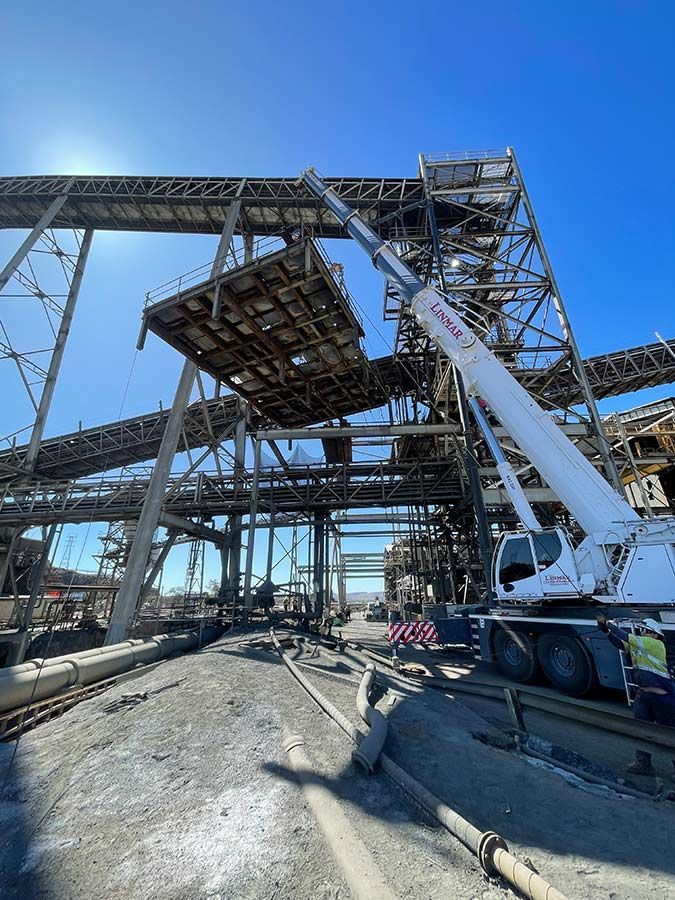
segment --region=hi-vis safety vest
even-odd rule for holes
[[[669,679],[666,657],[666,650],[663,642],[655,638],[628,634],[628,647],[633,667],[648,671]]]

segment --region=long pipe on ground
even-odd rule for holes
[[[0,711],[8,711],[50,697],[75,684],[84,685],[127,671],[141,664],[148,664],[165,658],[175,653],[185,652],[209,643],[222,634],[223,629],[218,625],[192,631],[161,635],[145,639],[129,641],[42,661],[32,661],[0,672]]]
[[[356,705],[360,716],[365,723],[369,725],[369,731],[352,754],[352,759],[362,767],[367,774],[373,774],[378,759],[387,736],[388,726],[387,721],[380,711],[372,707],[369,702],[369,695],[375,679],[375,666],[371,662],[366,666],[357,694]]]
[[[309,806],[315,817],[330,849],[347,882],[354,900],[397,900],[397,896],[389,887],[373,856],[354,832],[343,810],[332,792],[319,781],[304,750],[304,739],[299,736],[288,736],[284,741],[284,746]]]
[[[568,900],[564,895],[510,853],[504,838],[493,832],[481,832],[471,823],[429,791],[386,755],[381,753],[379,759],[380,768],[414,800],[438,820],[452,835],[458,839],[476,856],[487,875],[493,877],[498,873],[531,900]],[[287,656],[271,628],[270,635],[280,657],[295,678],[317,703],[342,729],[355,743],[360,744],[364,739],[364,735],[312,685],[299,669]]]
[[[0,670],[0,678],[24,672],[60,664],[72,658],[83,659],[96,656],[128,646],[132,646],[143,643],[143,639],[136,639],[134,640],[129,640],[107,647],[103,646],[70,654],[65,654],[45,659],[37,657],[16,665],[7,667]]]

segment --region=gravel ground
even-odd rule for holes
[[[401,765],[481,829],[500,832],[520,858],[529,858],[540,873],[570,897],[636,900],[662,900],[675,896],[675,863],[672,840],[675,804],[621,797],[609,791],[570,784],[561,774],[540,768],[523,757],[487,745],[471,737],[474,733],[491,730],[485,719],[464,705],[462,695],[455,701],[436,691],[390,679],[384,671],[378,672],[379,681],[401,697],[391,708],[386,695],[377,706],[390,717],[390,736],[384,750]],[[338,698],[336,687],[324,691],[344,712],[348,712],[349,697]],[[598,742],[615,742],[613,734]],[[607,755],[598,747],[597,761]],[[350,651],[353,660],[361,656]]]
[[[400,897],[496,900],[513,895],[503,887],[486,881],[470,854],[433,823],[384,778],[360,775],[350,763],[351,743],[297,685],[274,654],[243,649],[234,635],[194,654],[172,660],[77,707],[62,717],[24,735],[17,744],[0,744],[0,768],[5,786],[0,804],[0,894],[8,900],[39,898],[55,900],[170,898],[250,898],[254,900],[340,900],[351,895],[303,799],[282,748],[282,731],[302,733],[321,781],[340,797],[353,827],[369,848]],[[329,679],[347,713],[354,719],[355,684]]]
[[[283,732],[303,734],[319,780],[339,798],[354,830],[369,848],[398,895],[416,900],[495,900],[514,896],[505,886],[486,880],[470,853],[418,809],[383,776],[366,777],[351,766],[351,743],[298,686],[274,653],[242,646],[250,634],[226,638],[198,653],[168,661],[25,735],[18,744],[0,744],[0,766],[6,786],[0,804],[0,895],[7,899],[86,900],[90,898],[250,898],[254,900],[342,900],[351,894],[303,798],[282,747]],[[386,751],[402,766],[481,829],[499,831],[514,851],[569,897],[612,900],[664,900],[675,895],[675,860],[672,853],[673,804],[630,799],[570,784],[558,773],[535,767],[522,757],[476,740],[474,734],[492,729],[479,713],[438,692],[399,682],[380,671],[377,704],[391,722]],[[315,685],[356,723],[355,692],[364,658],[352,650],[340,654],[307,646],[293,653]]]

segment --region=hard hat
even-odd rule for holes
[[[652,618],[647,618],[641,621],[641,625],[646,629],[652,632],[663,636],[663,631],[661,625],[657,621]]]

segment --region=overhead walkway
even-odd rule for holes
[[[342,228],[320,202],[297,183],[297,177],[287,178],[196,177],[72,176],[0,177],[0,228],[32,228],[54,200],[66,193],[67,200],[51,225],[55,228],[84,228],[121,231],[221,234],[230,205],[236,200],[241,200],[242,214],[240,227],[250,234],[265,236],[279,235],[289,230],[308,229],[316,237],[345,237]],[[343,199],[379,225],[383,238],[395,237],[403,227],[412,232],[421,228],[425,220],[425,201],[422,181],[418,178],[338,178],[326,179]]]
[[[258,503],[261,510],[274,508],[275,514],[300,513],[345,509],[392,507],[414,505],[450,505],[463,501],[462,487],[456,474],[455,461],[451,458],[424,462],[393,463],[389,462],[265,469],[261,471],[258,486]],[[0,527],[99,521],[118,521],[139,516],[148,486],[148,478],[123,477],[59,483],[37,484],[31,489],[0,495]],[[187,517],[197,514],[201,517],[249,513],[252,485],[231,473],[221,476],[200,473],[184,480],[169,480],[164,508],[166,513]]]
[[[591,357],[584,360],[584,365],[594,397],[598,399],[624,394],[659,385],[675,383],[675,338],[667,341],[638,346]],[[545,368],[514,373],[529,391],[553,405],[565,398],[578,403],[582,401],[581,390],[569,366],[555,365]]]

